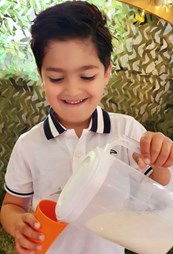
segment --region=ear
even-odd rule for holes
[[[108,83],[110,78],[112,68],[112,64],[110,61],[110,63],[107,69],[106,69],[104,77],[105,81],[105,87]]]

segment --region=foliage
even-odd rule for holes
[[[0,77],[7,78],[14,76],[12,75],[20,76],[24,76],[26,75],[30,78],[36,78],[35,71],[35,65],[31,51],[29,43],[30,39],[30,35],[29,30],[31,23],[35,16],[40,10],[44,9],[50,5],[50,1],[34,1],[21,0],[19,1],[8,0],[6,1],[1,1],[0,6],[0,62],[1,70]]]
[[[63,2],[62,0],[45,0],[40,1],[30,0],[31,1],[23,0],[2,0],[0,3],[0,78],[4,78],[6,79],[13,76],[19,76],[22,78],[26,77],[30,80],[36,80],[38,79],[35,62],[30,48],[30,28],[31,24],[37,13],[49,7],[58,3]],[[125,18],[130,9],[125,5],[117,1],[109,0],[91,0],[90,2],[95,4],[103,11],[107,14],[108,18],[108,24],[113,35],[114,35],[113,43],[117,48],[117,38],[120,43],[123,39],[123,35],[125,31],[126,24],[125,23]],[[117,59],[115,56],[116,55],[114,51],[113,60]],[[123,19],[125,25],[122,27]]]

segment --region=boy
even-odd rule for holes
[[[57,200],[60,191],[86,154],[97,146],[104,147],[119,135],[123,134],[139,141],[141,154],[133,157],[141,168],[152,164],[153,171],[150,177],[171,189],[171,167],[173,163],[173,144],[171,140],[160,133],[147,132],[138,122],[131,117],[119,114],[105,112],[98,105],[102,97],[103,92],[109,80],[111,69],[110,57],[112,49],[111,36],[106,26],[106,19],[95,6],[83,1],[69,1],[50,8],[39,14],[33,24],[31,30],[32,38],[31,45],[36,61],[47,99],[50,105],[50,110],[46,119],[19,138],[13,150],[6,173],[5,182],[6,194],[3,204],[1,217],[2,223],[7,232],[15,238],[17,254],[31,254],[40,249],[45,237],[36,230],[41,226],[32,213],[27,212],[31,199],[33,211],[40,199],[52,199]],[[89,254],[99,253],[120,254],[124,253],[124,248],[82,230],[77,229],[70,224],[53,244],[47,253],[52,254],[82,253]],[[128,152],[119,149],[116,156],[129,163]],[[40,244],[33,243],[30,238],[40,240]]]

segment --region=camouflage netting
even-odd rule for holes
[[[0,156],[1,154],[0,167],[0,203],[3,196],[3,179],[7,164],[13,147],[19,135],[27,131],[34,125],[42,120],[45,116],[47,112],[47,106],[44,97],[42,88],[39,82],[26,80],[22,79],[18,77],[16,77],[6,80],[0,80]]]
[[[131,16],[126,20],[127,31],[125,35],[124,45],[121,41],[117,46],[115,52],[116,56],[114,70],[110,84],[102,101],[103,106],[108,110],[128,114],[133,116],[142,123],[149,130],[161,131],[173,139],[173,46],[173,26],[162,20],[147,14],[146,19],[144,23],[133,23],[135,17]],[[3,189],[4,175],[8,161],[13,145],[20,134],[28,130],[35,124],[43,119],[47,110],[46,104],[40,84],[30,80],[25,80],[18,77],[14,77],[9,80],[0,80],[0,153],[1,157],[0,164],[0,194],[2,199],[3,193]]]
[[[127,32],[125,35],[125,43],[119,46],[116,51],[115,71],[112,76],[112,79],[103,100],[103,104],[108,110],[128,114],[133,116],[138,120],[149,130],[160,131],[173,139],[173,26],[161,19],[159,19],[151,15],[146,15],[146,19],[143,24],[133,23],[134,19],[132,15],[127,21]]]

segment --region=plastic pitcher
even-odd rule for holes
[[[59,220],[70,223],[74,223],[77,227],[85,227],[94,232],[100,236],[116,243],[139,254],[164,254],[168,252],[173,245],[173,193],[167,191],[164,187],[120,160],[109,154],[110,147],[117,145],[125,147],[135,152],[139,152],[139,143],[123,136],[116,139],[116,141],[106,147],[105,149],[97,148],[89,153],[85,158],[78,169],[68,181],[60,195],[56,209],[56,213]]]

